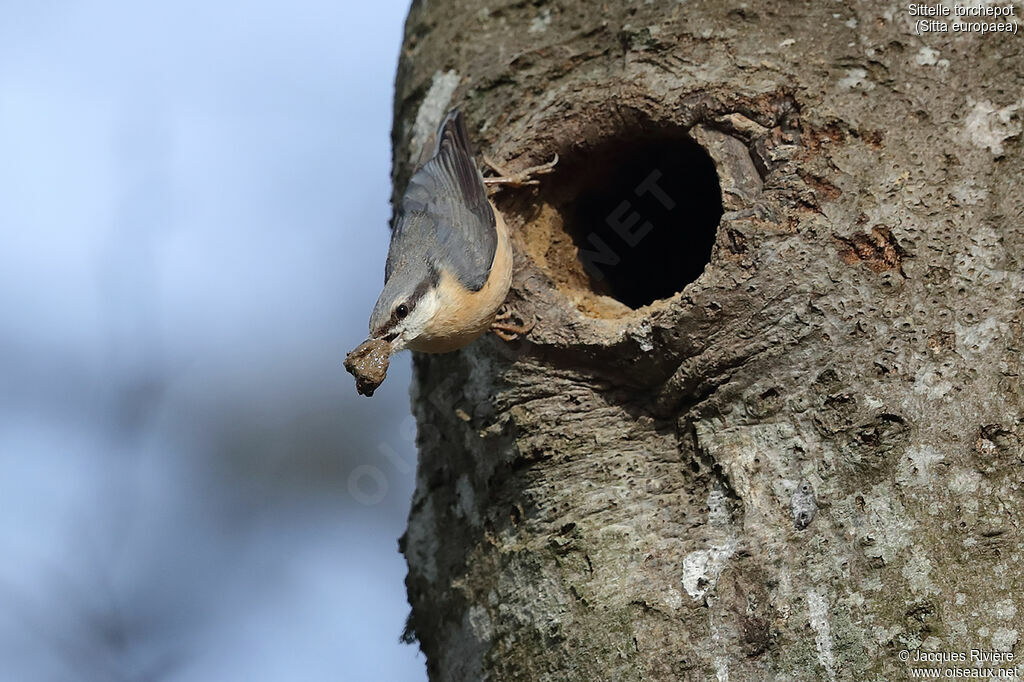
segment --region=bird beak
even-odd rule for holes
[[[384,341],[393,344],[399,339],[399,333],[393,331],[387,334],[383,328],[371,333],[371,339]]]

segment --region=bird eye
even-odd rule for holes
[[[405,318],[407,316],[409,311],[407,306],[404,303],[397,306],[395,310],[395,313],[398,318],[401,319]]]

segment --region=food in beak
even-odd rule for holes
[[[362,395],[371,396],[385,379],[393,344],[383,339],[369,339],[361,344],[346,356],[344,367],[355,377],[357,392]]]

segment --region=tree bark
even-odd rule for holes
[[[496,200],[514,236],[516,263],[511,302],[519,317],[538,321],[525,340],[510,344],[489,336],[454,354],[414,357],[413,409],[419,426],[417,487],[401,548],[409,563],[410,634],[420,641],[432,680],[904,679],[915,664],[900,659],[900,651],[1016,651],[1024,617],[1021,539],[1024,406],[1021,371],[1024,242],[1021,139],[1024,43],[1013,34],[916,34],[907,7],[878,2],[644,2],[417,0],[409,12],[396,84],[394,147],[396,191],[401,192],[425,141],[445,110],[460,103],[478,150],[514,169],[562,157],[540,186],[503,191]],[[652,175],[675,208],[644,225],[657,194],[624,181]],[[602,223],[586,212],[611,190],[613,209]],[[705,151],[714,162],[715,190],[698,162]],[[620,175],[648,155],[647,175]],[[695,244],[709,237],[709,259]]]

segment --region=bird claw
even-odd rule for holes
[[[515,324],[513,320],[517,318],[511,309],[507,304],[503,304],[499,310],[489,330],[504,341],[514,341],[522,338],[534,328],[536,322]]]
[[[484,177],[485,185],[499,187],[503,185],[515,187],[538,185],[539,181],[532,176],[552,173],[559,160],[557,152],[550,162],[527,168],[517,172],[511,172],[484,155],[483,160],[488,167],[498,175],[494,177]]]

